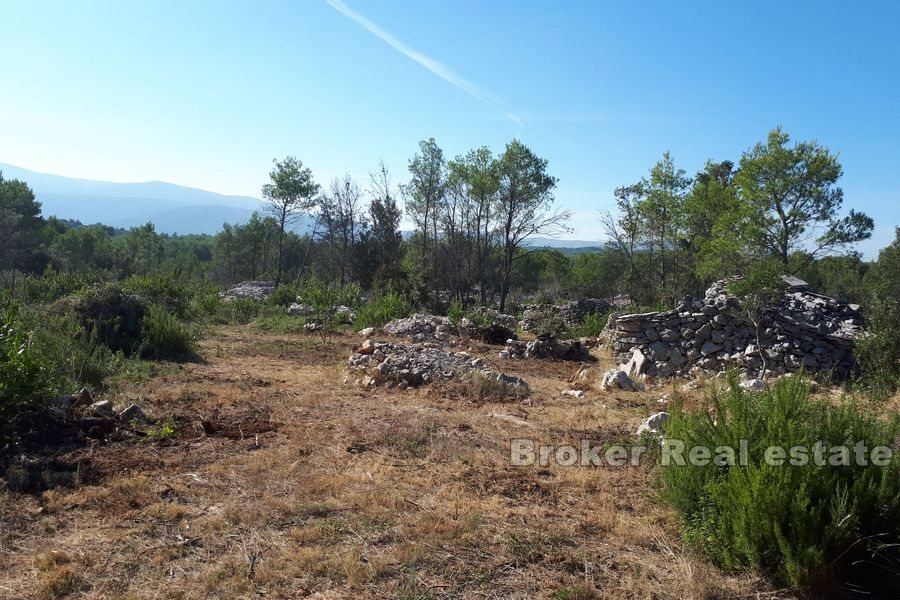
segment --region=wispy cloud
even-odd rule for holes
[[[521,119],[504,107],[504,103],[495,95],[462,77],[440,62],[416,50],[399,40],[372,21],[351,9],[343,0],[325,0],[331,7],[352,20],[395,49],[422,66],[437,76],[489,106],[501,112],[504,116],[518,125],[522,125]]]

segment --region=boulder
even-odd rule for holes
[[[636,433],[639,435],[646,433],[650,433],[657,434],[662,433],[664,428],[670,417],[669,412],[661,411],[644,420],[638,428]]]
[[[611,389],[618,389],[631,392],[639,390],[625,371],[618,369],[612,369],[604,373],[601,383],[601,388],[606,390]]]

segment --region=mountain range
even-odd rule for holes
[[[224,223],[242,223],[248,220],[254,211],[261,211],[264,205],[260,199],[244,196],[224,195],[204,190],[157,181],[134,183],[122,183],[70,178],[57,175],[41,173],[8,164],[0,163],[0,171],[5,179],[19,179],[28,184],[41,204],[43,215],[75,220],[85,224],[100,223],[118,228],[129,228],[152,222],[159,233],[174,234],[214,234],[220,231]],[[600,246],[597,241],[530,238],[527,245],[534,247],[567,248],[583,248]],[[309,229],[309,223],[301,220],[294,230],[303,231]]]

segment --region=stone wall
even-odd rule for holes
[[[621,315],[615,321],[614,352],[619,363],[641,364],[641,374],[659,377],[694,374],[698,372],[717,373],[733,365],[751,376],[760,376],[765,358],[765,368],[775,374],[804,370],[831,372],[836,380],[846,379],[854,369],[853,347],[855,339],[862,334],[862,320],[858,306],[810,292],[804,282],[793,279],[780,302],[765,309],[758,329],[748,320],[737,299],[725,293],[728,280],[718,281],[708,290],[703,300],[686,301],[672,311]]]

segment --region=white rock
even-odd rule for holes
[[[602,389],[620,389],[624,391],[637,391],[637,388],[634,383],[625,371],[618,369],[612,369],[604,374],[601,385]]]
[[[584,393],[582,390],[572,389],[567,389],[562,392],[562,396],[568,396],[580,399],[584,397]]]
[[[373,335],[375,331],[375,327],[368,327],[359,331],[359,335],[367,338]]]
[[[662,411],[648,417],[637,429],[637,434],[640,435],[644,433],[660,433],[663,429],[670,417],[669,413]]]
[[[764,380],[758,379],[751,379],[740,383],[740,387],[745,390],[756,391],[762,391],[768,388]]]

